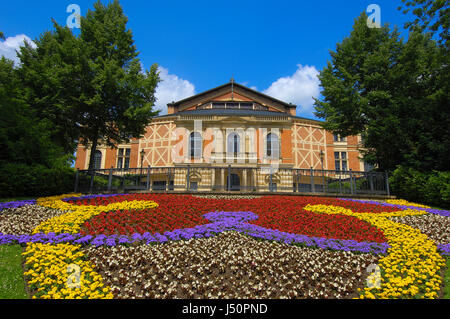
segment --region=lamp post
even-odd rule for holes
[[[141,165],[140,172],[140,176],[142,176],[143,163],[143,159],[145,154],[145,151],[142,149],[140,153],[141,159]]]
[[[323,165],[324,153],[322,149],[321,149],[319,154],[321,162],[322,174],[322,182],[323,184],[322,185],[323,191],[325,194],[326,190],[325,183],[324,170]]]
[[[320,150],[320,154],[319,154],[321,162],[322,172],[323,170],[323,164],[324,154],[323,150]]]

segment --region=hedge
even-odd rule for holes
[[[49,168],[41,165],[31,166],[23,164],[15,164],[11,163],[0,166],[0,197],[38,196],[48,196],[71,192],[74,190],[75,170],[72,168],[65,167],[61,168]]]
[[[414,202],[423,203],[432,206],[443,208],[450,208],[450,172],[437,171],[427,172],[421,172],[414,169],[398,166],[389,179],[392,193],[398,197],[404,199]]]

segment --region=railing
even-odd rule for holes
[[[363,194],[374,195],[385,195],[390,196],[388,177],[387,173],[381,172],[371,172],[324,170],[262,167],[238,167],[230,165],[221,167],[186,165],[188,166],[170,167],[118,168],[86,170],[77,170],[75,181],[74,191],[86,193],[142,191],[179,192],[225,192],[256,193],[260,192],[281,193],[314,193],[359,195]]]

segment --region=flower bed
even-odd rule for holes
[[[322,250],[302,249],[284,244],[276,244],[266,241],[258,242],[234,232],[227,232],[214,237],[171,242],[165,245],[144,245],[128,247],[121,246],[113,247],[87,248],[86,254],[102,271],[102,275],[116,297],[121,298],[343,298],[355,295],[356,290],[365,275],[365,269],[371,264],[377,262],[378,257],[370,254],[355,255],[349,252]]]
[[[441,255],[450,254],[448,233],[449,219],[444,212],[429,211],[428,207],[402,201],[383,203],[327,198],[283,196],[237,197],[233,199],[200,197],[184,195],[150,194],[83,196],[79,193],[38,199],[35,204],[19,205],[0,211],[0,244],[25,244],[25,275],[34,298],[197,298],[352,298],[438,298],[441,282],[440,272],[444,264]],[[370,271],[376,264],[381,268],[379,287],[368,286],[370,281],[378,279]],[[72,267],[78,267],[80,274],[76,288],[69,285]]]
[[[0,203],[0,211],[11,208],[17,208],[29,205],[34,205],[36,204],[36,200],[23,200],[21,201],[14,201],[2,203]]]
[[[101,275],[95,272],[91,263],[84,260],[84,254],[79,250],[80,246],[76,246],[68,244],[49,244],[33,243],[28,245],[23,255],[27,257],[25,263],[27,270],[24,275],[29,278],[28,283],[29,287],[34,293],[33,298],[52,299],[59,299],[63,298],[76,299],[80,298],[105,299],[110,299],[114,296],[110,293],[110,288],[103,284]],[[79,287],[75,281],[69,282],[70,275],[68,270],[70,265],[76,265],[80,270]],[[72,288],[70,283],[75,284]]]
[[[309,203],[338,203],[355,210],[364,212],[368,211],[381,212],[377,205],[367,205],[345,201],[323,199],[308,197],[270,196],[254,199],[243,199],[227,200],[194,197],[185,195],[170,195],[141,194],[137,195],[126,195],[114,197],[102,197],[86,199],[70,202],[80,205],[104,205],[123,202],[127,200],[149,200],[157,202],[160,206],[154,209],[138,210],[121,210],[101,213],[84,223],[81,228],[81,235],[97,235],[101,234],[112,235],[130,235],[134,233],[157,232],[161,233],[181,228],[189,228],[209,222],[203,218],[204,214],[216,211],[249,211],[255,213],[258,217],[251,224],[278,231],[317,237],[382,243],[387,241],[382,232],[368,223],[349,216],[337,215],[315,214],[302,209]],[[398,208],[390,208],[389,211],[398,211]]]
[[[379,264],[383,272],[381,280],[382,284],[380,287],[371,287],[364,290],[360,297],[363,298],[391,298],[407,296],[410,297],[417,297],[434,298],[438,297],[442,280],[440,276],[440,269],[444,266],[445,262],[443,258],[438,254],[436,244],[419,230],[403,224],[392,221],[385,217],[417,216],[425,214],[426,212],[408,209],[403,211],[378,214],[372,214],[356,213],[342,207],[321,205],[308,205],[304,208],[318,213],[333,214],[343,214],[356,217],[368,221],[384,231],[388,239],[388,243],[392,246],[384,258],[380,259]]]

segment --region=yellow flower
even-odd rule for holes
[[[388,251],[387,255],[379,260],[379,265],[383,273],[382,284],[380,288],[370,290],[366,289],[361,294],[368,298],[374,297],[383,298],[404,297],[409,298],[424,295],[430,298],[436,297],[439,290],[439,285],[434,283],[442,281],[439,273],[444,264],[444,260],[437,252],[436,244],[418,230],[406,225],[398,223],[388,219],[388,217],[414,216],[426,214],[426,212],[412,209],[408,209],[396,212],[368,213],[356,213],[343,207],[322,205],[308,205],[303,208],[316,213],[335,214],[341,214],[355,217],[370,223],[383,231],[391,247]],[[422,280],[428,278],[425,289],[421,288]],[[413,264],[415,269],[410,269]]]
[[[90,262],[85,260],[79,245],[30,243],[22,254],[25,258],[25,264],[28,269],[24,273],[29,285],[33,285],[37,292],[32,298],[54,299],[64,298],[77,299],[86,297],[86,291],[93,291],[89,298],[113,298],[109,288],[104,286],[102,277],[94,271]],[[77,196],[82,194],[69,194],[37,199],[39,205],[67,211],[67,213],[56,217],[42,223],[33,232],[65,232],[76,233],[79,229],[80,225],[93,216],[102,212],[119,209],[129,209],[133,207],[140,209],[156,207],[156,203],[150,201],[137,203],[133,202],[116,203],[105,206],[78,206],[63,202],[61,198]],[[68,283],[78,283],[79,288],[69,287]],[[84,278],[86,273],[91,274],[92,279]],[[71,264],[78,266],[70,268]],[[79,273],[75,272],[79,269]]]

